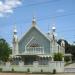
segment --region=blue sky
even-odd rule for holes
[[[0,0],[0,37],[6,39],[8,43],[10,43],[11,45],[12,42],[13,28],[15,24],[16,24],[16,25],[18,32],[18,36],[20,39],[21,35],[22,35],[28,30],[31,25],[32,17],[34,16],[36,17],[37,25],[40,29],[42,32],[47,33],[48,31],[48,25],[50,28],[51,29],[53,23],[55,23],[57,35],[57,38],[61,38],[64,37],[64,39],[68,40],[71,44],[74,40],[75,42],[75,0]]]

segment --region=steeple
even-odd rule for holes
[[[53,24],[52,28],[52,32],[55,32],[56,30],[55,24]]]
[[[12,54],[13,56],[18,54],[18,41],[17,32],[16,25],[14,25],[13,32],[13,45]]]
[[[55,22],[55,17],[52,17],[52,32],[55,32],[56,31]]]
[[[61,40],[61,46],[65,48],[65,42],[63,37]]]
[[[17,32],[16,25],[14,25],[13,33],[16,35],[17,35]]]
[[[48,35],[50,32],[50,25],[48,25]]]
[[[13,34],[13,42],[17,42],[18,41],[17,32],[16,25],[14,25]]]
[[[14,32],[17,32],[16,25],[15,23],[14,28]]]
[[[57,41],[57,37],[55,24],[53,21],[52,25],[52,29],[51,27],[52,33],[51,31],[52,39],[55,41]]]
[[[36,26],[36,20],[34,15],[32,21],[32,26]]]

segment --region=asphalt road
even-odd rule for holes
[[[75,73],[69,73],[57,74],[31,74],[19,73],[0,73],[0,75],[75,75]]]

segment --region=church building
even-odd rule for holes
[[[57,38],[55,34],[56,34],[56,28],[54,25],[51,29],[51,32],[49,32],[46,34],[42,33],[42,32],[37,26],[36,20],[35,17],[33,17],[32,22],[32,24],[29,30],[22,36],[20,40],[19,39],[17,36],[17,31],[16,27],[14,28],[13,35],[13,45],[12,56],[15,57],[20,57],[20,58],[24,63],[24,65],[31,65],[36,61],[38,61],[38,64],[43,65],[47,65],[49,61],[54,61],[53,57],[54,53],[62,53],[64,56],[65,52],[65,48],[64,50],[65,44],[63,40],[62,41],[60,46],[57,42]]]

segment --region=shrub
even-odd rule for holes
[[[0,68],[0,72],[2,72],[2,68]]]
[[[14,68],[12,68],[12,72],[14,72]]]
[[[30,69],[28,67],[27,72],[30,72]]]
[[[42,72],[43,72],[42,68],[41,71]]]
[[[70,57],[66,56],[65,58],[64,56],[64,60],[67,62],[71,61],[70,60]]]
[[[56,74],[56,69],[53,69],[53,74]]]
[[[62,53],[54,53],[54,58],[53,56],[54,61],[62,61],[63,56]]]

